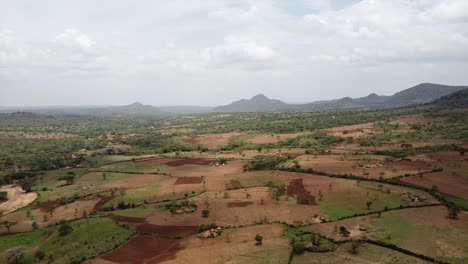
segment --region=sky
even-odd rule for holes
[[[262,93],[269,97],[289,102],[308,102],[345,97],[360,97],[373,93],[388,95],[424,82],[430,82],[451,85],[468,85],[468,0],[196,0],[98,0],[65,1],[61,0],[0,0],[0,106],[89,105],[125,105],[136,101],[151,105],[221,105]]]

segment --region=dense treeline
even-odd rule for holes
[[[73,165],[80,162],[79,156],[73,154],[79,150],[84,149],[92,149],[103,148],[108,142],[102,139],[86,139],[82,137],[52,138],[30,138],[0,135],[0,172],[9,170],[16,171],[35,171],[55,169]]]

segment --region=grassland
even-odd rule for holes
[[[3,254],[3,259],[7,249],[22,246],[26,246],[25,263],[33,263],[34,255],[37,251],[41,251],[45,253],[45,258],[53,261],[53,263],[61,263],[66,264],[75,263],[79,263],[86,259],[103,253],[117,247],[132,235],[133,231],[124,228],[117,225],[111,220],[107,218],[90,218],[71,222],[70,225],[73,230],[67,235],[61,236],[58,231],[58,227],[52,227],[39,231],[9,235],[0,237],[0,249]]]

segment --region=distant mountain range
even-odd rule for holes
[[[418,85],[396,93],[391,96],[380,96],[374,93],[365,97],[355,98],[346,97],[339,99],[324,101],[319,101],[303,104],[288,104],[278,100],[270,99],[262,94],[255,96],[248,100],[244,99],[237,101],[225,106],[220,106],[213,109],[213,111],[220,112],[271,112],[294,111],[321,111],[342,110],[365,109],[378,109],[400,107],[418,104],[422,104],[431,102],[439,98],[467,88],[466,86],[450,86],[427,83],[423,83]]]
[[[29,112],[38,114],[61,115],[121,115],[144,114],[181,113],[233,112],[274,112],[297,111],[334,111],[353,110],[380,109],[400,107],[418,104],[423,104],[431,102],[440,98],[439,105],[443,105],[450,106],[448,102],[455,102],[460,106],[466,106],[466,100],[467,86],[451,86],[427,83],[423,83],[388,96],[383,96],[373,93],[365,97],[357,98],[346,97],[339,99],[322,101],[318,101],[302,104],[289,104],[279,100],[269,98],[262,94],[257,95],[249,99],[242,99],[227,105],[215,107],[197,106],[167,106],[157,107],[148,105],[144,105],[138,102],[129,105],[119,106],[79,106],[69,107],[65,106],[43,107],[0,107],[0,113],[25,112]],[[465,102],[456,96],[457,91],[462,93],[459,95],[464,95]]]

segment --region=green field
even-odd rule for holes
[[[20,246],[27,246],[28,248],[25,258],[25,264],[33,263],[34,255],[36,251],[41,251],[45,253],[47,259],[53,259],[53,263],[61,263],[66,264],[75,263],[79,263],[84,260],[106,252],[117,247],[129,238],[134,232],[117,225],[111,220],[107,218],[89,218],[71,222],[70,225],[74,230],[70,233],[63,236],[59,236],[58,227],[53,227],[38,231],[4,236],[0,237],[0,249],[2,261],[5,259],[5,251],[9,248]]]

